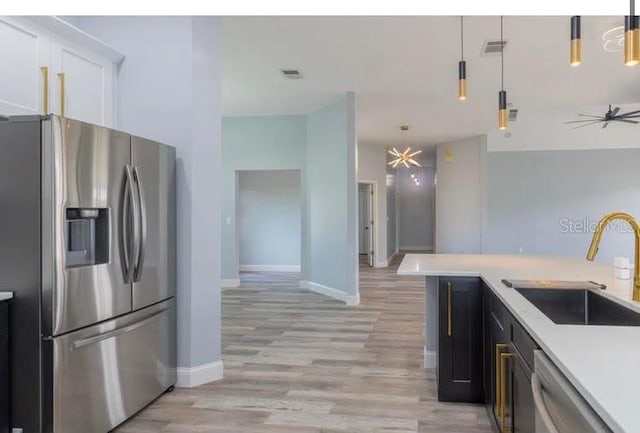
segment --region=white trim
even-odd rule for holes
[[[70,23],[56,16],[32,16],[22,18],[45,29],[53,34],[63,38],[91,51],[92,52],[107,58],[116,64],[120,64],[124,60],[125,55],[117,50],[101,41],[92,35],[76,27]]]
[[[250,272],[300,272],[301,268],[300,265],[239,265],[239,271]]]
[[[240,279],[222,279],[221,282],[221,287],[224,288],[235,288],[240,286]]]
[[[405,250],[421,250],[432,251],[434,250],[433,245],[419,246],[411,246],[401,245],[399,249],[402,251]]]
[[[213,362],[193,367],[179,367],[176,369],[177,375],[176,387],[189,388],[196,387],[211,382],[223,379],[223,360]]]
[[[427,369],[433,369],[437,367],[437,352],[435,351],[427,351],[426,346],[424,346],[424,368]]]
[[[377,268],[381,268],[388,267],[389,265],[388,259],[383,261],[377,262],[375,266]]]
[[[357,306],[360,302],[360,298],[359,294],[352,296],[348,295],[341,291],[327,286],[308,281],[301,280],[299,283],[299,287],[316,293],[324,295],[331,298],[339,300],[343,302],[348,306]]]

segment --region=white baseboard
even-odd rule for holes
[[[412,246],[408,246],[404,245],[400,247],[400,251],[411,251],[415,250],[424,251],[432,251],[434,250],[433,245]]]
[[[300,265],[239,265],[239,271],[250,272],[300,272],[301,268]]]
[[[355,306],[359,305],[360,299],[359,295],[351,296],[339,290],[323,285],[315,283],[308,281],[301,280],[299,283],[299,287],[302,289],[306,289],[316,293],[320,294],[339,300],[343,302],[348,306]]]
[[[435,351],[427,351],[426,346],[424,348],[424,368],[427,369],[433,369],[437,367],[437,352]]]
[[[210,363],[204,364],[194,367],[177,367],[177,376],[176,387],[190,388],[199,386],[211,382],[223,379],[223,361],[216,361]]]
[[[240,279],[222,279],[221,282],[221,287],[224,288],[235,288],[240,286]]]

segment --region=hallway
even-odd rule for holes
[[[397,278],[395,271],[399,263],[398,258],[391,268],[377,269],[360,266],[361,306],[349,309],[341,303],[320,295],[297,289],[298,274],[278,274],[242,273],[242,287],[223,290],[223,350],[225,377],[223,381],[193,389],[178,389],[162,397],[119,430],[123,433],[171,432],[314,433],[378,433],[399,432],[478,433],[490,431],[488,418],[483,406],[437,402],[435,379],[423,369],[424,285],[422,278]]]

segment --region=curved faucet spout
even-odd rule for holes
[[[621,220],[626,222],[632,227],[635,236],[634,261],[634,280],[633,295],[632,299],[635,301],[640,301],[640,226],[636,220],[629,214],[622,212],[613,212],[604,216],[597,225],[587,254],[586,259],[590,261],[594,260],[597,254],[602,236],[607,226],[614,220]]]

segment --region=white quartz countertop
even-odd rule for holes
[[[13,298],[13,293],[11,292],[0,291],[0,301],[8,300]]]
[[[637,397],[640,392],[640,327],[565,325],[557,325],[515,290],[504,285],[501,279],[589,280],[608,285],[602,294],[640,312],[640,303],[631,301],[632,281],[615,279],[612,265],[587,261],[582,257],[505,255],[407,254],[397,271],[399,275],[444,276],[477,276],[483,279],[536,341],[544,351],[614,432],[640,433],[640,408]]]

